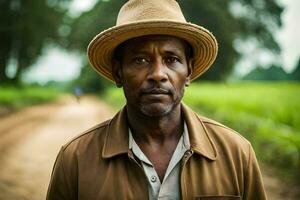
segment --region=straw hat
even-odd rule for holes
[[[148,35],[168,35],[177,37],[185,40],[193,47],[194,67],[191,77],[191,81],[195,79],[205,72],[212,64],[217,56],[218,46],[215,37],[206,29],[198,25],[187,22],[186,21],[176,0],[128,0],[123,6],[119,12],[116,25],[98,34],[90,43],[87,50],[89,60],[92,66],[99,74],[112,81],[114,81],[112,74],[112,59],[115,48],[125,41],[133,38]]]

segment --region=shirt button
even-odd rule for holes
[[[190,156],[191,156],[193,152],[191,151],[193,150],[187,150],[184,154],[183,158],[186,159]]]
[[[150,179],[151,181],[152,182],[156,182],[157,178],[157,177],[153,175],[153,177],[152,175]]]

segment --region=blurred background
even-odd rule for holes
[[[120,7],[124,4],[125,0],[0,0],[0,163],[0,199],[44,199],[53,164],[59,148],[78,133],[110,117],[125,104],[122,91],[116,88],[112,83],[97,75],[89,65],[86,54],[87,47],[92,38],[101,31],[114,25]],[[184,101],[200,114],[214,119],[238,131],[252,143],[263,171],[264,180],[270,199],[300,199],[300,192],[300,67],[300,30],[299,26],[300,16],[300,0],[178,0],[187,20],[205,27],[215,35],[219,43],[219,54],[213,66],[187,89]]]

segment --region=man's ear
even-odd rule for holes
[[[187,87],[190,85],[192,72],[193,72],[194,63],[194,59],[189,59],[187,65],[188,69],[188,73],[186,78],[185,85]]]
[[[120,88],[121,87],[123,86],[122,79],[122,66],[120,61],[113,59],[112,62],[112,75],[116,84],[116,86]]]

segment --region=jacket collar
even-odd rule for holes
[[[129,147],[129,135],[128,130],[127,119],[126,106],[124,106],[121,111],[118,112],[111,120],[108,125],[108,127],[106,133],[104,144],[102,152],[102,157],[105,158],[110,158],[117,155],[121,154],[128,153]]]
[[[197,114],[184,104],[182,104],[182,109],[185,121],[187,125],[190,140],[191,148],[194,152],[199,154],[211,160],[216,160],[217,156],[217,153],[216,148],[210,137],[210,136],[204,125],[202,121]]]
[[[107,129],[105,138],[104,145],[102,152],[102,158],[110,158],[120,154],[127,154],[129,151],[129,137],[127,121],[126,107],[122,107],[124,108],[114,116],[110,122]],[[215,147],[203,123],[199,117],[187,106],[182,103],[182,109],[185,120],[188,130],[190,140],[191,148],[194,152],[203,156],[211,160],[216,160],[217,152]]]

